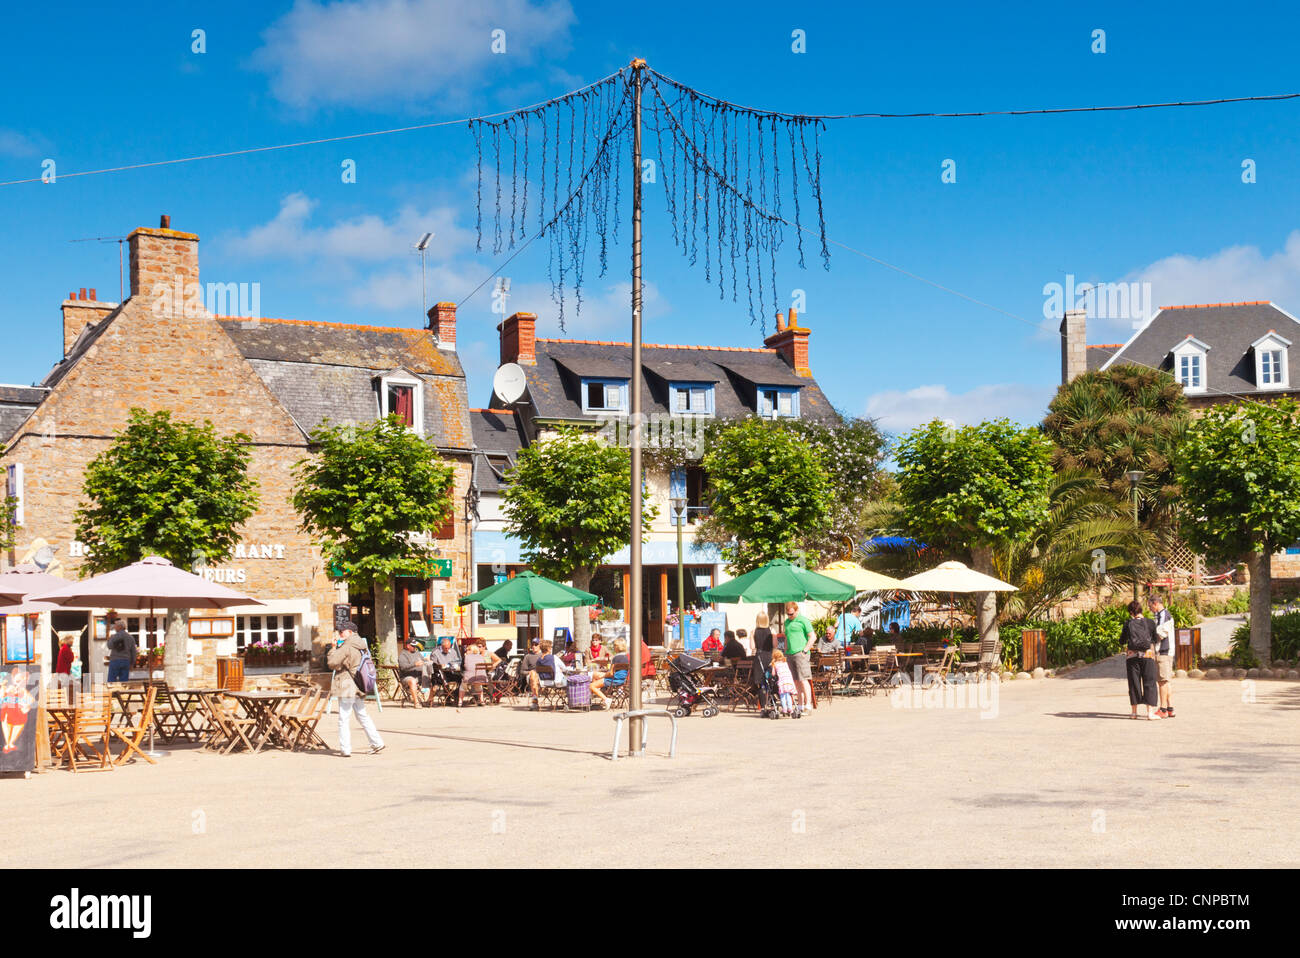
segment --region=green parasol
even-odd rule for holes
[[[705,601],[723,603],[759,603],[801,601],[807,600],[836,601],[851,599],[856,594],[853,586],[802,568],[781,559],[776,559],[721,585],[705,591],[701,594]]]
[[[468,595],[461,596],[457,605],[462,606],[478,603],[487,609],[495,611],[528,611],[544,609],[582,607],[594,604],[599,600],[596,595],[571,587],[539,575],[527,569],[511,578]]]

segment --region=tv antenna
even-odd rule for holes
[[[421,260],[422,300],[422,315],[427,315],[426,269],[427,249],[435,233],[429,232],[425,232],[415,244],[414,249],[420,253]]]
[[[494,311],[496,311],[496,304],[499,303],[500,307],[499,312],[504,316],[509,314],[506,305],[509,296],[511,285],[511,280],[507,277],[497,277],[494,289]]]
[[[124,262],[123,245],[126,241],[127,237],[93,237],[69,240],[73,243],[88,242],[116,242],[119,247],[119,304],[125,299],[124,291]]]

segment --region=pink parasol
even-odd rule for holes
[[[258,600],[175,567],[170,561],[158,556],[148,556],[140,561],[119,569],[42,593],[31,595],[30,599],[63,607],[149,610],[152,616],[155,606],[170,609],[218,609],[246,605],[263,605]]]
[[[21,614],[50,611],[58,607],[52,604],[25,601],[28,596],[57,589],[69,584],[67,580],[44,572],[40,567],[32,563],[25,563],[14,567],[0,574],[0,606],[21,606],[21,612],[15,608],[7,608],[0,610],[12,614]]]

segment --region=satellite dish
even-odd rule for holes
[[[34,557],[34,562],[39,568],[43,570],[49,567],[52,563],[55,556],[55,552],[48,544],[40,548],[36,553]]]
[[[521,398],[527,386],[525,371],[516,363],[507,363],[500,366],[494,375],[493,382],[494,393],[503,403],[509,405]]]

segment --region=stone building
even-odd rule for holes
[[[536,337],[536,315],[517,312],[500,325],[500,364],[517,366],[524,390],[509,402],[494,394],[488,407],[471,411],[477,454],[476,481],[480,494],[474,547],[479,589],[523,567],[521,543],[509,533],[499,497],[517,451],[565,426],[598,430],[617,443],[630,406],[631,343]],[[642,411],[649,418],[642,435],[646,446],[684,444],[703,434],[703,420],[757,416],[838,422],[839,417],[811,373],[808,348],[810,333],[792,309],[760,346],[644,345]],[[642,633],[653,646],[668,641],[667,617],[676,606],[677,519],[669,505],[672,497],[686,500],[683,526],[684,590],[687,607],[701,603],[700,593],[728,578],[717,546],[695,540],[698,523],[707,513],[707,478],[698,462],[700,447],[683,467],[666,468],[648,456],[645,465],[646,502],[658,509],[643,545]],[[630,551],[626,546],[604,560],[590,586],[610,613],[627,617]],[[521,639],[524,626],[540,627],[545,635],[571,623],[570,610],[553,610],[538,618],[518,613],[493,613],[479,609],[479,632],[495,637]],[[757,606],[728,607],[730,625],[751,624]]]
[[[85,551],[75,539],[73,516],[87,463],[107,447],[135,408],[170,411],[176,419],[212,422],[221,433],[246,432],[251,438],[250,473],[259,481],[260,509],[245,525],[232,558],[200,572],[265,603],[218,613],[194,612],[191,627],[191,675],[202,678],[215,654],[231,654],[257,641],[279,643],[319,653],[331,635],[332,606],[349,600],[367,635],[378,632],[393,651],[406,630],[438,632],[454,628],[455,594],[470,586],[466,513],[472,439],[464,374],[455,350],[455,306],[441,303],[430,310],[428,328],[401,328],[213,315],[200,280],[197,235],[172,229],[166,216],[159,228],[138,228],[129,235],[130,295],[122,304],[101,303],[83,290],[62,304],[64,356],[36,387],[0,387],[0,435],[10,488],[20,499],[20,524],[10,562],[36,561],[55,574],[78,578]],[[307,436],[320,423],[360,424],[394,412],[433,443],[456,470],[453,517],[434,542],[441,560],[428,580],[400,580],[369,595],[351,596],[329,576],[318,547],[299,527],[299,517],[290,504],[293,465],[309,454]],[[127,619],[143,650],[162,640],[162,615],[150,624],[142,615]],[[81,630],[90,612],[52,612],[53,631]],[[91,638],[82,652],[87,673],[102,673],[104,656]],[[48,656],[56,639],[48,635],[37,647]]]

